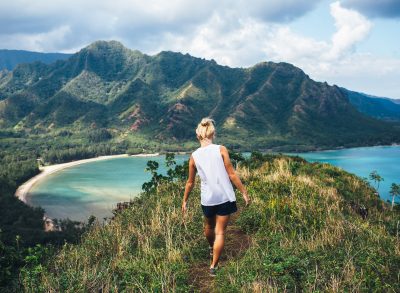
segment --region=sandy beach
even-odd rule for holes
[[[46,166],[40,168],[41,172],[24,183],[16,190],[15,196],[19,198],[23,202],[27,203],[27,195],[29,191],[35,184],[49,175],[67,168],[86,163],[104,160],[117,158],[124,157],[129,157],[128,154],[122,154],[120,155],[116,155],[102,156],[94,158],[79,160],[66,163],[52,165]],[[148,157],[157,156],[160,154],[155,152],[154,154],[143,154],[131,155],[130,157]]]

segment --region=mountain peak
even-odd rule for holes
[[[147,121],[134,129],[147,135],[151,132],[152,138],[162,135],[184,141],[193,138],[192,130],[203,116],[211,116],[217,119],[218,126],[222,126],[225,139],[243,147],[256,145],[260,149],[278,145],[316,145],[320,147],[357,144],[393,142],[399,142],[399,130],[392,125],[366,116],[355,109],[337,87],[313,81],[299,68],[287,63],[263,62],[249,68],[231,68],[218,65],[212,61],[176,52],[166,51],[150,56],[129,49],[117,41],[96,41],[67,60],[48,66],[21,67],[0,80],[0,126],[13,127],[21,121],[28,126],[53,122],[57,125],[77,124],[85,121],[123,129],[133,124],[127,117],[136,117],[140,107],[140,121]],[[37,98],[27,111],[25,106],[30,100],[29,93],[34,93]],[[73,116],[69,114],[74,107],[85,109]],[[26,121],[26,111],[39,114]],[[26,94],[21,98],[15,94]]]
[[[95,55],[100,55],[112,53],[113,54],[119,54],[127,56],[138,56],[140,57],[144,55],[143,53],[137,50],[132,50],[124,46],[121,42],[114,40],[107,41],[101,40],[92,43],[84,48],[80,51],[77,53],[87,53],[87,52],[91,53]]]
[[[124,46],[121,42],[114,40],[108,41],[100,40],[92,43],[83,49],[90,50],[113,50],[117,49],[118,50],[130,50]]]

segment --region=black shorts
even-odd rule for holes
[[[227,200],[227,202],[220,204],[212,206],[206,206],[202,205],[202,207],[203,213],[205,217],[209,218],[213,217],[217,215],[223,216],[225,215],[229,215],[237,211],[236,201],[231,202]]]

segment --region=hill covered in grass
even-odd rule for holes
[[[181,145],[194,139],[193,130],[202,117],[209,116],[215,119],[222,134],[221,141],[234,147],[247,150],[277,148],[293,150],[381,144],[387,144],[400,141],[400,125],[377,120],[360,112],[351,104],[347,95],[340,88],[312,80],[300,69],[288,63],[263,62],[248,68],[233,68],[219,65],[214,61],[166,51],[151,56],[125,48],[121,43],[98,41],[84,48],[69,58],[49,65],[37,63],[19,65],[11,73],[0,75],[0,125],[3,129],[51,137],[57,136],[60,131],[68,130],[79,135],[91,130],[104,129],[113,133],[114,142],[123,142],[132,147],[137,147],[137,138],[143,139],[148,145],[167,143],[173,144],[177,142]]]
[[[185,167],[179,167],[170,172],[168,177],[154,181],[139,198],[134,200],[131,207],[117,214],[113,220],[104,225],[94,224],[78,244],[65,244],[61,250],[50,252],[48,248],[36,247],[21,274],[21,281],[27,291],[44,292],[187,292],[191,290],[207,292],[281,292],[285,290],[292,292],[329,291],[333,292],[356,291],[376,291],[395,292],[399,287],[400,251],[399,230],[400,212],[398,208],[393,211],[375,194],[375,190],[366,182],[355,176],[328,164],[308,163],[297,157],[276,156],[253,153],[251,158],[246,160],[236,157],[237,169],[248,189],[253,204],[244,209],[241,196],[237,194],[239,211],[233,219],[227,241],[227,249],[217,276],[214,280],[207,276],[208,245],[202,233],[202,216],[199,199],[200,193],[198,181],[190,199],[190,206],[186,217],[182,219],[180,207],[184,189]]]

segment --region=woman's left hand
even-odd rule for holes
[[[182,206],[181,209],[183,214],[185,214],[187,210],[187,202],[182,202]]]

